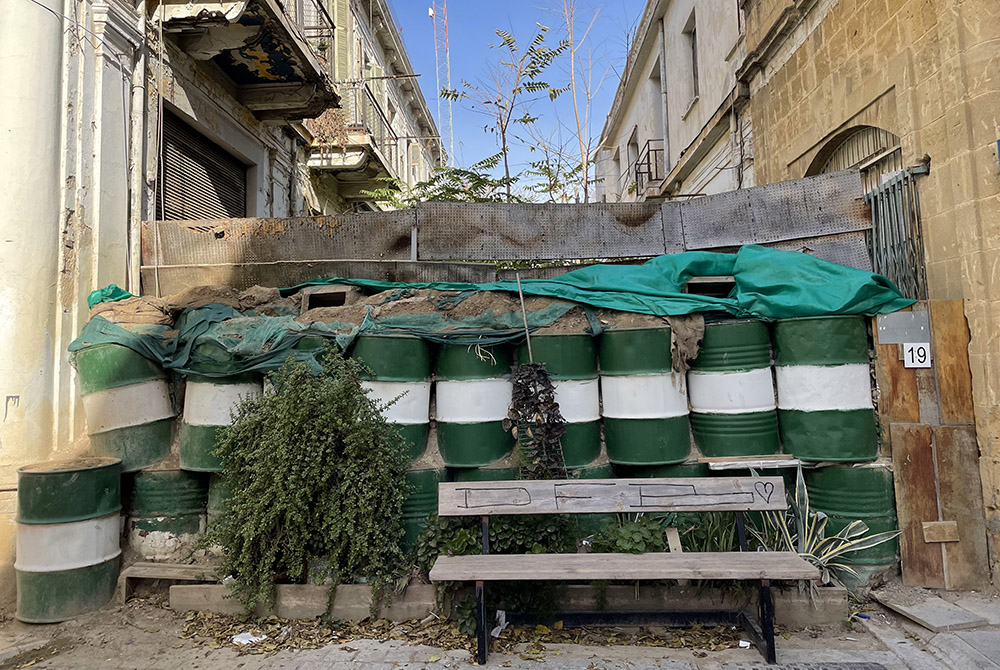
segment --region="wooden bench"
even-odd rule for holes
[[[818,569],[792,552],[748,552],[744,512],[787,509],[784,487],[781,477],[708,478],[516,481],[445,483],[439,485],[439,516],[479,516],[482,520],[482,555],[440,556],[429,573],[431,581],[474,581],[477,603],[478,664],[486,663],[490,631],[486,618],[485,581],[692,580],[749,580],[759,582],[759,624],[745,612],[728,612],[733,622],[743,624],[769,664],[775,662],[773,605],[770,588],[771,580],[812,580],[821,577]],[[489,517],[493,515],[728,511],[735,513],[741,552],[617,554],[596,553],[504,555],[489,554]],[[675,536],[669,546],[677,546]]]

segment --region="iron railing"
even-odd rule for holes
[[[335,26],[332,18],[322,0],[282,0],[282,5],[285,13],[298,28],[318,57],[327,73],[332,77],[335,55],[334,47],[335,37]]]
[[[386,160],[393,176],[400,176],[398,135],[392,127],[383,105],[367,83],[357,86],[344,89],[341,103],[348,132],[367,134]]]
[[[643,199],[646,189],[651,185],[664,179],[664,152],[662,139],[648,139],[634,161],[627,166],[620,176],[619,193],[622,198],[631,194],[637,200]]]
[[[924,251],[920,225],[920,202],[915,176],[928,174],[928,166],[918,166],[902,170],[868,192],[865,198],[872,211],[871,255],[874,271],[892,280],[905,296],[915,299],[927,299],[924,264]]]

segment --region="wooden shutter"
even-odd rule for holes
[[[237,218],[246,217],[247,181],[247,166],[183,122],[176,115],[164,111],[163,146],[156,204],[157,220],[181,220],[194,219]]]

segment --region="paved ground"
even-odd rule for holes
[[[67,623],[32,627],[9,619],[0,623],[0,670],[25,667],[67,670],[127,670],[358,670],[466,670],[472,666],[468,651],[449,651],[397,641],[354,640],[313,650],[283,650],[271,656],[241,655],[229,648],[213,649],[198,641],[181,639],[185,618],[153,602],[133,602],[124,607],[111,606]],[[851,630],[844,628],[792,632],[778,639],[780,669],[794,670],[970,670],[974,668],[1000,669],[992,659],[1000,660],[1000,626],[992,625],[977,630],[935,634],[880,610]],[[650,647],[600,646],[549,644],[541,654],[491,655],[488,667],[534,670],[742,670],[764,667],[755,649],[730,649],[718,652]]]

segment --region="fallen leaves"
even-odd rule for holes
[[[385,619],[339,622],[283,619],[273,616],[257,620],[245,620],[236,616],[198,612],[189,612],[180,638],[211,649],[230,648],[241,654],[272,654],[284,649],[314,649],[337,643],[344,652],[357,652],[346,643],[361,639],[401,641],[409,645],[424,645],[443,650],[465,650],[473,654],[476,647],[475,639],[462,633],[456,621],[431,619],[394,622]],[[717,651],[737,647],[740,639],[740,630],[725,626],[674,629],[638,627],[588,627],[564,628],[561,621],[549,626],[507,626],[493,642],[491,651],[518,656],[526,660],[543,660],[547,654],[560,654],[545,645],[558,644],[573,644],[591,646],[609,646],[620,645]],[[259,642],[241,645],[233,643],[233,637],[241,633],[267,637]],[[442,659],[441,655],[434,655],[427,661],[434,664]]]

